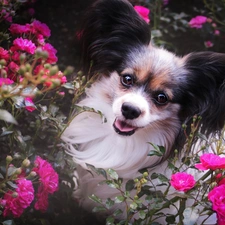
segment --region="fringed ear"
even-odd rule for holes
[[[128,52],[130,52],[132,48],[144,45],[148,45],[150,41],[150,29],[148,25],[134,9],[132,5],[127,0],[99,0],[92,6],[85,17],[80,33],[80,42],[82,54],[82,58],[87,68],[92,63],[92,71],[95,71],[107,73],[120,68],[124,61]]]
[[[188,55],[184,58],[185,62],[185,67],[188,72],[186,78],[187,85],[184,87],[185,99],[182,100],[185,102],[184,111],[187,115],[192,116],[195,114],[202,116],[202,130],[205,134],[209,134],[212,132],[218,131],[222,129],[224,125],[225,119],[225,54],[220,53],[206,52],[200,52],[198,53],[192,53]]]

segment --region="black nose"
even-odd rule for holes
[[[141,113],[141,110],[137,107],[133,105],[130,103],[125,102],[125,103],[122,104],[121,111],[123,116],[127,119],[134,119],[139,117]]]

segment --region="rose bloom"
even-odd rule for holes
[[[222,185],[214,187],[209,193],[208,195],[208,199],[212,202],[212,208],[215,212],[216,210],[218,220],[217,223],[219,225],[224,225],[225,219],[225,186],[223,183]]]
[[[48,194],[52,194],[56,191],[58,190],[58,184],[59,180],[58,175],[54,170],[51,165],[51,164],[44,160],[40,157],[37,157],[35,161],[36,167],[32,170],[34,171],[38,174],[40,182],[41,182],[40,187],[39,185],[37,196],[36,195],[37,200],[35,204],[35,209],[39,210],[43,212],[47,210],[48,204]]]
[[[0,87],[3,85],[9,85],[13,83],[14,83],[14,81],[8,78],[0,78]]]
[[[225,169],[225,158],[223,158],[218,155],[216,155],[212,153],[207,153],[200,156],[200,161],[201,163],[195,165],[196,168],[201,170],[205,170],[209,169],[213,170],[220,169]]]
[[[173,174],[171,177],[171,178],[170,182],[173,187],[177,190],[179,191],[183,191],[185,192],[191,189],[195,186],[195,180],[193,176],[184,172],[180,172]]]
[[[134,8],[143,19],[148,23],[150,22],[149,16],[150,10],[148,8],[141,6],[134,6]]]
[[[207,22],[207,17],[203,16],[197,16],[193,18],[192,18],[189,23],[190,27],[200,29],[198,28],[202,28],[202,25]]]
[[[24,51],[31,54],[35,54],[34,53],[36,49],[36,48],[35,44],[30,40],[21,38],[17,38],[13,41],[13,45],[10,49],[12,52],[20,50],[20,51]]]
[[[57,51],[51,44],[47,43],[43,46],[42,47],[43,50],[48,52],[48,57],[46,61],[48,63],[52,63],[50,64],[55,63],[59,60],[58,59],[56,56]]]
[[[208,48],[213,47],[214,44],[210,41],[205,41],[207,42],[204,42],[205,47]]]
[[[24,210],[25,209],[30,205],[34,198],[34,189],[31,181],[23,178],[22,178],[16,181],[17,186],[16,191],[16,193],[19,195],[16,197],[12,197],[13,191],[9,191],[4,195],[4,199],[6,202],[4,209],[3,214],[4,217],[9,215],[11,214],[15,217],[20,217]]]
[[[25,103],[25,109],[30,112],[34,111],[36,108],[32,99],[33,98],[27,97],[24,99]]]
[[[0,59],[5,59],[6,61],[9,60],[9,55],[8,50],[3,49],[5,48],[0,47]]]
[[[16,24],[11,24],[10,29],[9,27],[9,32],[10,30],[11,34],[26,34],[30,32],[30,28],[29,24],[24,25]]]
[[[50,37],[51,33],[50,29],[49,28],[46,24],[39,22],[41,21],[35,20],[30,24],[32,32],[33,33],[37,35],[40,34],[44,36],[45,37]]]

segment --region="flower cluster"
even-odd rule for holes
[[[29,177],[35,181],[36,177],[39,176],[39,185],[38,190],[36,196],[36,202],[34,208],[43,212],[47,211],[48,203],[48,194],[53,194],[58,188],[58,174],[55,172],[50,163],[38,156],[35,161],[33,170],[27,177],[24,168],[28,168],[30,165],[30,161],[27,159],[24,160],[20,168],[14,168],[11,164],[9,167],[13,172],[9,178],[7,178],[9,174],[6,174],[6,178],[1,181],[2,186],[6,183],[11,182],[15,182],[16,187],[14,191],[11,183],[11,189],[6,192],[0,202],[1,207],[4,209],[3,216],[6,217],[11,215],[14,217],[19,217],[23,214],[24,210],[30,206],[34,199],[35,195],[35,190],[33,186],[32,180],[26,179]],[[10,163],[12,160],[11,156],[8,156],[7,159],[11,158]]]
[[[40,185],[38,189],[37,197],[37,201],[35,204],[35,209],[45,212],[47,210],[48,204],[48,196],[49,194],[53,194],[58,188],[58,184],[59,180],[58,175],[54,170],[51,165],[51,164],[44,160],[40,157],[37,157],[36,161],[35,159],[35,168],[32,170],[37,173],[39,177]]]
[[[67,82],[67,80],[63,73],[57,69],[51,69],[50,65],[56,63],[58,59],[56,55],[57,51],[50,43],[46,43],[47,38],[49,38],[51,34],[49,27],[45,24],[35,19],[33,22],[25,25],[13,24],[9,27],[10,34],[15,38],[12,43],[12,46],[7,50],[0,46],[0,56],[1,60],[0,73],[1,77],[0,80],[0,97],[8,97],[17,95],[24,96],[22,106],[30,112],[36,108],[33,102],[33,99],[35,95],[34,88],[41,84],[43,85],[42,92],[44,92],[61,85]],[[24,89],[27,89],[30,84],[30,92],[20,92]],[[6,92],[7,94],[3,95],[1,94]],[[14,91],[18,89],[18,93]],[[30,62],[33,62],[31,67]]]
[[[220,225],[224,225],[225,223],[225,179],[222,174],[221,171],[225,170],[225,157],[222,157],[218,155],[211,153],[206,153],[200,156],[200,163],[195,165],[196,168],[200,170],[207,170],[216,171],[216,175],[215,176],[217,184],[208,194],[208,198],[212,203],[212,208],[217,214],[217,224]]]

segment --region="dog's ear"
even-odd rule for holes
[[[119,70],[125,59],[127,54],[131,51],[132,48],[137,48],[143,45],[148,45],[150,41],[150,29],[148,25],[134,9],[132,5],[126,0],[100,0],[91,6],[84,19],[80,33],[80,43],[83,61],[88,67],[92,62],[92,71],[104,72],[105,73],[115,70]]]
[[[208,52],[200,52],[198,53],[192,53],[184,57],[185,63],[185,67],[187,72],[186,77],[186,84],[184,87],[184,92],[185,99],[182,100],[185,102],[184,108],[184,112],[186,112],[186,115],[192,116],[195,114],[202,116],[202,130],[205,134],[209,134],[212,132],[218,131],[222,129],[224,125],[225,119],[225,54],[220,53]]]

